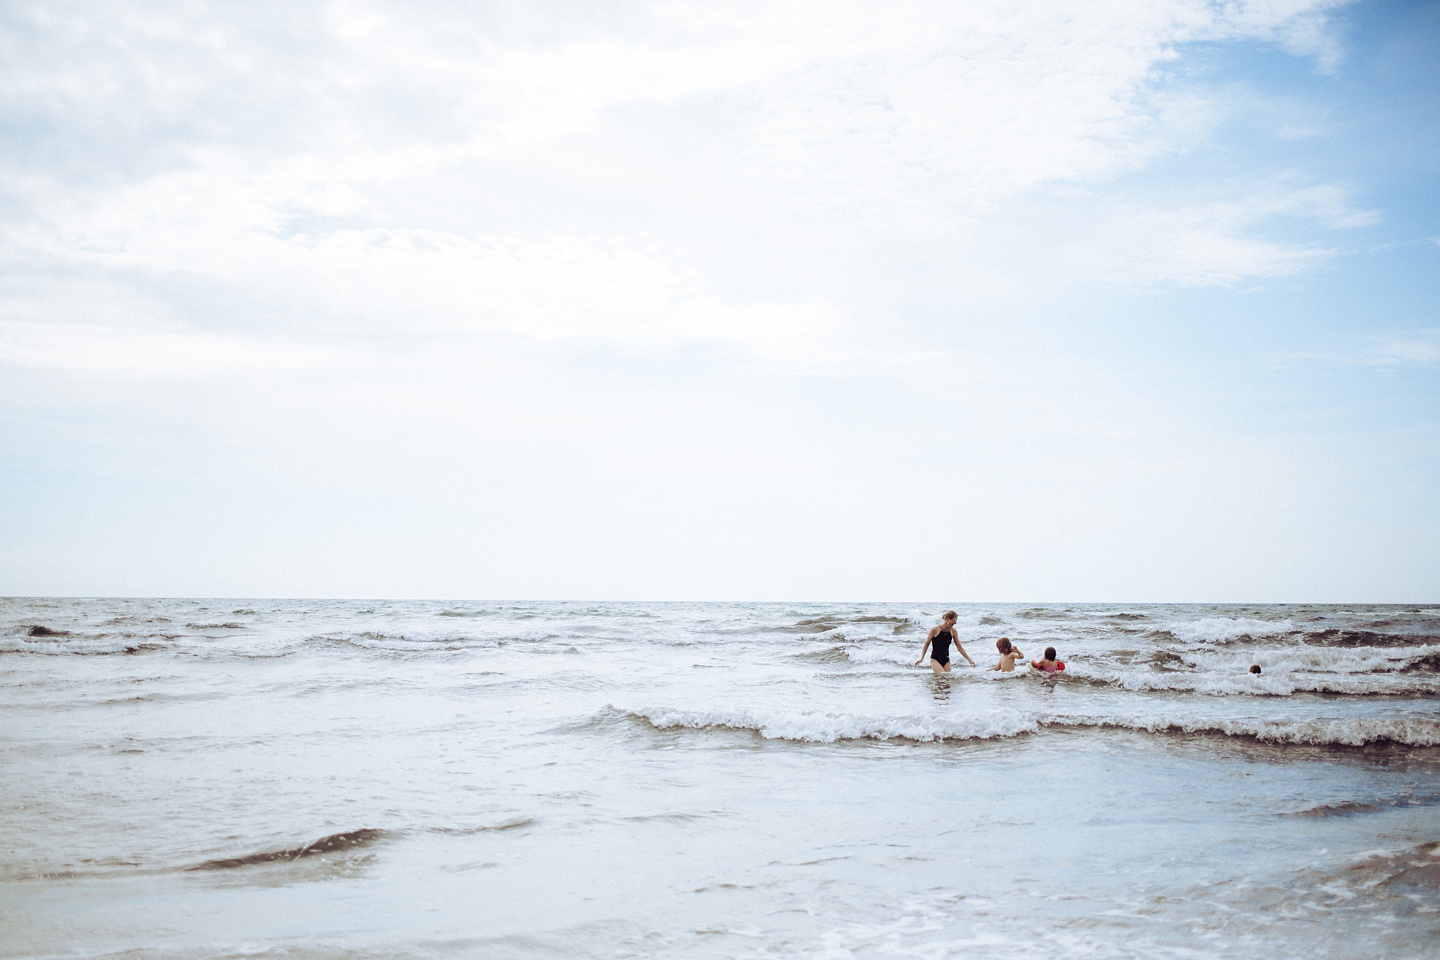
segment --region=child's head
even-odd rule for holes
[[[1001,637],[996,642],[996,647],[1001,654],[1006,654],[1010,652],[1012,648],[1011,641],[1006,637]]]
[[[1052,646],[1045,648],[1044,655],[1044,659],[1052,661],[1056,659],[1057,654],[1056,649]]]
[[[1257,664],[1252,664],[1249,669],[1250,673],[1258,675],[1262,673],[1261,667]]]

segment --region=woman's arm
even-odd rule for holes
[[[922,649],[922,653],[920,659],[916,661],[915,665],[918,666],[922,664],[926,658],[926,654],[932,642],[932,636],[928,635]]]
[[[976,666],[975,662],[967,653],[956,637],[954,644],[959,653],[969,662],[972,667]]]

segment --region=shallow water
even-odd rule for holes
[[[960,639],[983,668],[995,663],[994,638],[1007,634],[1030,656],[1053,644],[1069,668],[1057,679],[958,669],[944,678],[910,666],[943,607],[930,605],[608,604],[312,601],[0,600],[0,784],[0,952],[7,956],[946,957],[1433,956],[1440,908],[1440,609],[1419,606],[961,606]]]

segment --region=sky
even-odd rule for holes
[[[1411,2],[1137,0],[801,2],[165,2],[9,1],[0,18],[0,595],[682,600],[1437,602],[1440,585],[1440,4]]]

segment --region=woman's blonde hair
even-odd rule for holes
[[[943,619],[947,619],[954,620],[958,619],[958,614],[953,610],[947,610],[943,615]]]

